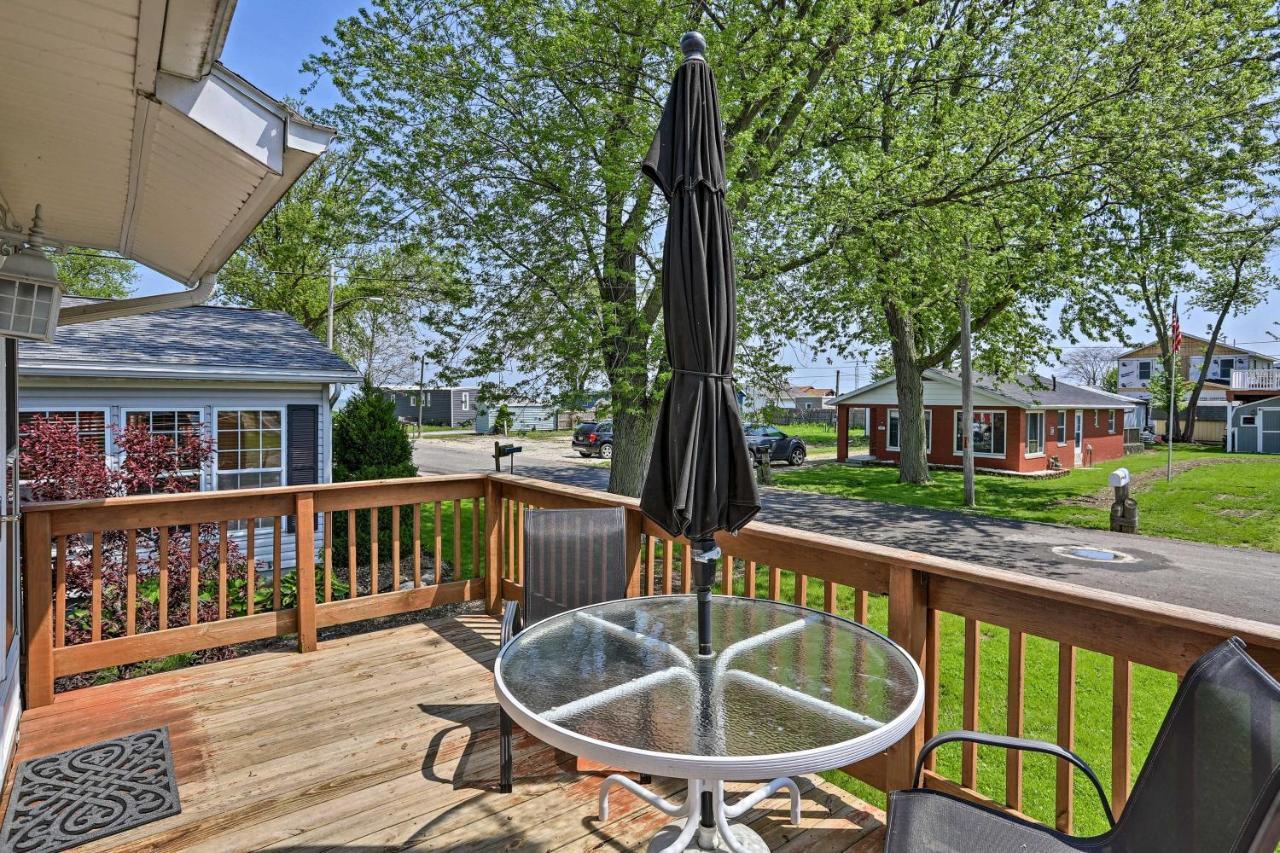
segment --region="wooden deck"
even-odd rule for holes
[[[487,616],[462,616],[321,643],[318,652],[265,654],[63,694],[52,705],[28,711],[21,720],[19,761],[150,727],[169,727],[180,788],[183,813],[82,848],[97,850],[388,850],[641,850],[667,819],[621,790],[612,796],[610,822],[599,824],[594,811],[599,776],[577,773],[570,760],[526,736],[517,735],[516,792],[497,794],[497,713],[489,670],[497,650],[498,624]],[[879,851],[883,843],[882,814],[828,783],[806,777],[802,828],[788,826],[785,798],[766,801],[746,819],[777,851]],[[681,783],[657,780],[668,795],[680,795]]]

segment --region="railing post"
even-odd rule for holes
[[[23,515],[23,543],[24,547],[23,576],[25,620],[24,635],[26,650],[26,707],[33,708],[52,704],[54,697],[53,641],[52,618],[53,599],[52,595],[51,522],[49,512],[31,512]]]
[[[639,597],[642,593],[642,578],[643,558],[642,537],[643,515],[638,510],[628,509],[625,512],[625,536],[624,553],[627,576],[626,585],[626,598]]]
[[[315,523],[314,494],[310,492],[300,492],[295,495],[296,543],[296,557],[295,564],[297,597],[296,612],[299,652],[313,652],[317,646],[315,566]]]
[[[502,577],[500,561],[500,529],[502,513],[502,485],[491,477],[485,477],[485,593],[486,608],[491,615],[498,616],[501,610],[502,590]]]
[[[888,617],[889,636],[912,656],[923,671],[926,667],[928,591],[926,574],[904,566],[890,567]],[[911,787],[915,760],[923,743],[924,719],[923,713],[916,724],[906,736],[888,750],[886,770],[886,792]],[[934,700],[926,694],[926,703]],[[926,685],[930,682],[926,674]]]

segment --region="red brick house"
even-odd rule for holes
[[[1125,413],[1134,408],[1133,401],[1121,396],[1034,375],[1020,375],[1013,381],[1002,381],[988,375],[975,374],[973,394],[974,411],[973,440],[977,467],[1028,473],[1050,468],[1055,457],[1062,468],[1075,468],[1123,456]],[[897,380],[891,376],[837,398],[837,460],[848,460],[848,426],[851,409],[867,409],[870,454],[879,460],[895,461],[899,458]],[[960,465],[962,460],[961,389],[958,374],[933,368],[924,373],[924,403],[928,441],[927,461],[935,465]]]

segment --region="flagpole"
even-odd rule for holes
[[[1167,430],[1168,434],[1167,445],[1167,465],[1166,478],[1167,482],[1171,482],[1172,478],[1174,427],[1176,419],[1175,380],[1176,360],[1177,356],[1175,352],[1170,361],[1169,382],[1169,401],[1167,415]]]

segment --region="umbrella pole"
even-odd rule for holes
[[[721,556],[721,552],[714,539],[705,539],[694,542],[692,555],[693,581],[697,598],[697,611],[699,656],[708,657],[712,654],[711,631],[711,588],[714,581],[717,559]]]

